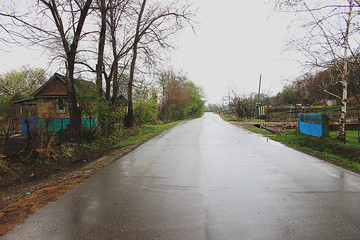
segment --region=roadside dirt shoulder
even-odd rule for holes
[[[32,183],[22,186],[15,186],[1,192],[0,206],[2,207],[0,210],[0,236],[5,234],[16,225],[24,221],[29,216],[37,211],[48,203],[56,200],[68,191],[72,189],[98,171],[141,145],[143,142],[134,144],[115,151],[92,162],[83,166],[81,168],[63,173],[53,175],[50,177],[41,181]]]
[[[238,126],[255,126],[262,129],[266,130],[273,133],[279,134],[283,134],[283,133],[295,130],[297,128],[298,124],[297,122],[234,122],[232,123]]]

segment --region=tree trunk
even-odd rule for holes
[[[345,79],[342,83],[343,91],[342,98],[342,102],[341,113],[339,121],[339,128],[340,126],[339,132],[338,139],[344,142],[346,141],[346,121],[347,103],[347,82]]]
[[[119,93],[119,87],[118,70],[118,62],[117,60],[114,64],[114,70],[112,78],[113,80],[113,95],[111,100],[112,104],[115,104],[116,101]]]
[[[97,76],[96,80],[96,84],[98,88],[98,93],[101,98],[103,92],[102,90],[102,86],[103,82],[102,82],[103,62],[104,50],[105,46],[106,34],[106,14],[107,10],[106,9],[105,0],[101,0],[99,8],[100,8],[101,16],[101,26],[99,39],[98,52],[98,59],[96,67],[96,72]],[[106,88],[108,84],[106,81]]]
[[[106,79],[105,80],[106,85],[105,90],[105,99],[108,101],[112,100],[111,99],[111,93],[110,95],[111,91],[111,79],[110,77]]]
[[[352,11],[354,6],[354,1],[352,0],[348,2],[350,3],[347,22],[347,26],[346,31],[344,37],[344,56],[343,71],[341,75],[342,91],[342,99],[341,97],[342,102],[341,113],[339,121],[340,127],[338,138],[340,140],[344,142],[346,141],[346,117],[347,107],[348,85],[348,81],[349,75],[347,59],[348,57],[348,53],[349,33],[352,15]]]
[[[80,143],[81,141],[81,129],[82,125],[81,118],[81,109],[77,107],[77,102],[75,86],[74,75],[74,68],[76,55],[79,42],[81,38],[81,33],[89,10],[93,0],[86,0],[82,9],[80,6],[80,15],[78,20],[72,19],[73,28],[74,32],[71,45],[69,43],[67,37],[67,32],[64,28],[63,21],[61,17],[62,16],[58,11],[56,0],[52,0],[48,2],[44,0],[40,1],[47,6],[51,12],[54,19],[54,22],[57,28],[62,41],[64,51],[66,55],[67,88],[68,100],[69,104],[70,122],[70,136],[71,140]]]
[[[116,101],[119,93],[119,88],[118,69],[118,64],[119,60],[117,56],[117,48],[116,31],[113,13],[111,11],[111,30],[112,48],[114,61],[113,63],[112,76],[111,76],[113,83],[113,93],[111,101],[114,105]]]
[[[81,129],[82,125],[81,116],[81,110],[77,105],[77,100],[74,81],[74,68],[75,56],[76,55],[72,54],[74,56],[68,56],[67,69],[67,90],[69,106],[70,120],[70,137],[72,141],[79,143],[81,142]]]
[[[130,75],[128,85],[128,92],[127,90],[128,96],[128,112],[124,120],[124,125],[127,127],[132,127],[134,119],[133,112],[132,91],[134,78],[135,68],[137,56],[137,49],[140,38],[140,28],[142,17],[142,15],[144,11],[146,3],[146,0],[143,0],[141,7],[141,9],[139,13],[138,18],[135,36],[133,47],[133,53],[130,70]]]

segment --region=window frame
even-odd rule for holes
[[[65,103],[65,99],[63,98],[58,98],[57,100],[56,98],[57,113],[61,114],[65,114],[66,112]],[[59,105],[60,100],[62,103],[63,108],[64,109],[60,110]]]

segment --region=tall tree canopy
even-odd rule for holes
[[[1,75],[0,76],[0,95],[6,95],[10,96],[16,100],[22,98],[27,98],[38,88],[46,82],[46,77],[45,70],[41,68],[33,68],[28,65],[22,67],[19,69],[14,69],[7,72]]]

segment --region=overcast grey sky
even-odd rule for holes
[[[269,1],[259,0],[245,1],[223,0],[220,5],[219,1],[198,0],[200,7],[198,17],[200,24],[196,37],[187,30],[179,40],[180,47],[174,54],[173,64],[187,72],[190,79],[204,87],[209,103],[220,103],[230,88],[236,87],[239,93],[257,92],[258,88],[259,75],[262,74],[262,92],[275,94],[281,90],[287,79],[293,79],[300,71],[298,63],[288,57],[284,51],[288,34],[289,16],[274,11],[274,5]]]
[[[221,103],[223,97],[227,95],[228,89],[236,87],[239,93],[257,92],[260,73],[263,79],[262,92],[274,94],[280,91],[288,78],[293,78],[300,71],[295,61],[287,60],[287,56],[283,52],[286,41],[289,20],[284,14],[276,13],[272,1],[258,0],[245,1],[227,0],[218,1],[208,0],[197,0],[196,4],[199,8],[197,20],[199,24],[195,37],[192,31],[188,29],[179,34],[177,39],[178,49],[171,53],[172,60],[169,64],[177,70],[181,70],[186,73],[191,80],[204,88],[208,103]],[[32,51],[16,47],[11,52],[3,53],[0,59],[0,73],[28,64],[35,67],[43,67],[47,60],[46,55],[41,55],[41,51]]]

